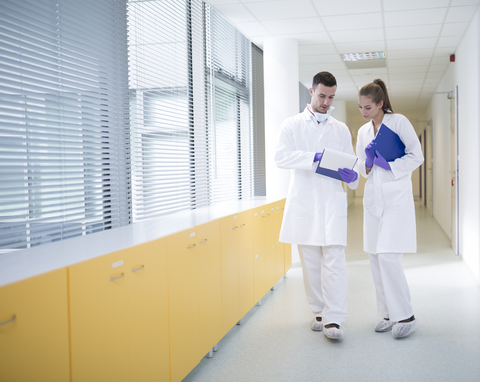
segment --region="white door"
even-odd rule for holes
[[[458,241],[459,229],[458,189],[459,186],[458,181],[458,126],[458,118],[457,114],[458,110],[458,86],[455,90],[455,95],[450,97],[450,124],[451,160],[451,167],[450,171],[451,177],[451,217],[452,221],[451,244],[455,254],[459,256],[459,245]]]

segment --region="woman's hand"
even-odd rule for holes
[[[376,155],[373,163],[378,166],[386,170],[391,170],[391,168],[389,164],[383,156],[376,150],[375,149],[375,153]]]
[[[366,146],[365,151],[366,157],[365,164],[366,168],[372,168],[374,163],[375,155],[371,153],[370,154],[370,149],[371,149],[374,143],[374,139]]]

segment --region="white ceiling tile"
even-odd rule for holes
[[[441,24],[436,24],[432,25],[423,25],[413,26],[395,27],[385,28],[387,39],[398,39],[421,38],[436,37],[439,35],[441,28]]]
[[[343,61],[340,55],[336,54],[332,54],[330,55],[316,55],[300,56],[299,58],[299,62],[300,64],[321,63],[343,63]]]
[[[425,71],[427,70],[419,72],[417,71],[409,73],[408,72],[408,77],[409,79],[413,79],[417,81],[423,81],[424,77],[425,78],[427,71]],[[405,79],[406,76],[405,73],[392,73],[390,70],[389,73],[390,79],[399,78]]]
[[[351,30],[367,29],[378,28],[383,28],[383,23],[381,13],[372,13],[367,16],[361,14],[359,15],[355,14],[339,16],[332,16],[322,17],[323,22],[328,31]]]
[[[271,34],[268,29],[259,22],[257,21],[253,21],[251,22],[240,22],[236,23],[237,28],[248,37],[260,36],[271,35]]]
[[[287,23],[285,20],[267,20],[261,22],[271,33],[280,35],[283,34],[308,33],[313,32],[323,32],[324,29],[318,18],[289,19]]]
[[[411,49],[433,49],[437,41],[437,38],[418,38],[420,39],[415,39],[393,40],[389,40],[387,43],[388,51]]]
[[[322,32],[316,33],[304,33],[278,34],[274,37],[282,38],[286,38],[293,39],[297,41],[299,45],[302,44],[302,45],[309,44],[313,44],[317,43],[326,44],[331,42],[330,37],[326,33]]]
[[[227,4],[241,3],[243,1],[239,0],[203,0],[210,5],[214,6],[218,5]]]
[[[463,35],[468,25],[468,23],[464,22],[462,23],[446,23],[444,24],[442,29],[441,36],[452,36]]]
[[[438,48],[452,48],[452,50],[455,50],[461,40],[461,36],[451,36],[447,37],[441,37],[438,42],[437,45]]]
[[[226,18],[235,24],[237,22],[256,21],[256,19],[248,9],[242,4],[221,4],[213,7],[222,14]]]
[[[390,51],[388,50],[386,54],[387,60],[392,59],[405,59],[406,57],[417,58],[425,58],[432,57],[433,53],[434,53],[434,49],[404,49],[406,50]]]
[[[383,0],[384,10],[385,11],[411,10],[430,8],[441,7],[447,7],[450,0],[404,0],[400,1],[396,0]]]
[[[298,0],[294,1],[284,0],[277,0],[275,1],[266,1],[250,3],[244,1],[244,6],[248,8],[255,17],[259,20],[289,19],[304,18],[311,17],[316,14],[314,8],[308,0]]]
[[[444,56],[446,57],[437,57],[432,59],[431,64],[432,65],[441,65],[446,63],[447,65],[450,64],[449,56]]]
[[[480,0],[452,0],[451,6],[455,6],[470,5],[478,5],[480,1]]]
[[[347,3],[344,1],[331,1],[327,3],[323,0],[312,0],[320,16],[342,15],[345,14],[355,14],[366,13],[381,12],[381,0],[373,0],[351,1]]]
[[[446,20],[447,23],[458,22],[467,22],[472,18],[475,13],[477,9],[477,6],[462,6],[458,7],[450,7]]]
[[[373,69],[350,69],[349,72],[350,74],[353,78],[358,77],[367,76],[386,77],[388,73],[387,68],[377,68]]]
[[[299,45],[298,48],[299,52],[299,56],[307,55],[328,54],[336,54],[337,52],[336,48],[334,44],[310,44],[308,45]]]
[[[431,58],[427,57],[425,58],[412,58],[394,59],[388,58],[387,63],[388,67],[391,68],[399,67],[412,66],[428,66],[430,63]]]
[[[389,68],[389,73],[392,75],[399,75],[399,74],[403,75],[409,73],[426,73],[429,66],[423,65],[419,66],[408,66],[392,68]]]
[[[422,10],[408,11],[384,12],[385,22],[385,26],[388,27],[405,26],[416,25],[439,24],[443,23],[447,8],[437,8],[433,9]]]
[[[445,64],[435,65],[430,65],[429,70],[428,68],[428,73],[443,73],[446,69],[448,65],[448,63],[443,63]]]
[[[433,57],[444,57],[448,58],[450,55],[455,53],[455,50],[451,48],[446,47],[437,47],[435,50]]]
[[[336,44],[337,49],[340,54],[349,53],[371,52],[376,51],[385,51],[385,41],[371,41],[369,42],[347,43]]]
[[[309,71],[315,74],[316,73],[320,71],[324,70],[332,72],[333,75],[348,74],[346,67],[343,63],[323,63],[321,64],[305,64],[299,65],[299,68],[305,72]]]
[[[383,28],[376,28],[374,29],[363,29],[352,31],[353,30],[345,31],[331,31],[330,35],[335,43],[364,42],[366,41],[379,40],[383,39]]]

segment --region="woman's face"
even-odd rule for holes
[[[375,118],[381,110],[382,112],[383,110],[383,101],[382,101],[378,104],[374,103],[371,98],[364,96],[360,96],[358,102],[360,112],[365,120],[371,120]]]

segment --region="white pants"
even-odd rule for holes
[[[302,265],[305,289],[308,303],[316,317],[322,317],[323,325],[334,323],[342,325],[347,317],[347,277],[344,246],[321,246],[298,245],[299,253]]]
[[[376,292],[377,306],[377,312],[383,318],[388,318],[395,322],[409,318],[413,315],[413,312],[408,284],[401,264],[401,259],[404,254],[392,253],[385,254],[370,254],[370,263]]]

